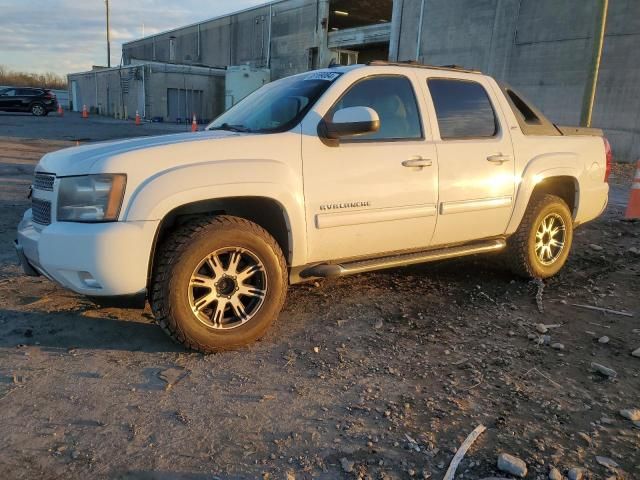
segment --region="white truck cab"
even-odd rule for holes
[[[575,226],[598,217],[607,205],[611,151],[600,130],[556,126],[512,88],[478,72],[458,68],[376,62],[366,65],[332,68],[297,75],[265,85],[215,120],[204,132],[107,142],[63,150],[45,155],[36,167],[31,206],[18,226],[16,249],[26,273],[45,276],[63,286],[104,303],[116,302],[143,306],[148,299],[158,323],[173,338],[189,348],[207,352],[239,347],[259,339],[282,309],[288,284],[486,252],[503,251],[517,275],[542,278],[557,274],[569,255]]]

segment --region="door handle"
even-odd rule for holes
[[[416,157],[403,161],[402,164],[404,167],[413,168],[417,167],[420,168],[432,166],[433,162],[431,159],[427,159],[420,157]]]
[[[487,161],[492,162],[490,163],[502,164],[504,163],[512,160],[512,157],[508,155],[499,154],[495,154],[487,157]]]

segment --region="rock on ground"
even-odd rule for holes
[[[598,363],[592,362],[591,365],[592,370],[604,376],[611,378],[613,378],[617,376],[617,372],[614,370]]]
[[[584,470],[581,468],[571,468],[568,472],[567,476],[569,480],[583,480],[585,477]]]
[[[548,476],[549,480],[562,480],[562,475],[560,471],[556,468],[555,467],[551,467]]]
[[[640,409],[636,408],[631,408],[633,409],[624,409],[619,411],[620,415],[630,420],[635,422],[640,421]]]
[[[341,465],[344,472],[349,473],[353,472],[354,468],[354,462],[347,459],[343,457],[340,460]]]
[[[620,466],[615,462],[615,461],[610,458],[601,456],[596,456],[596,459],[597,463],[607,468],[607,469],[614,470]]]
[[[509,473],[515,476],[524,477],[527,475],[527,467],[526,463],[522,460],[510,454],[501,453],[498,458],[497,465],[498,469],[504,472]]]

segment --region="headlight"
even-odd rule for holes
[[[64,177],[60,179],[58,195],[57,216],[57,221],[80,222],[103,222],[116,221],[118,218],[126,186],[126,174],[98,174],[72,177]]]

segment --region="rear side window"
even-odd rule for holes
[[[518,111],[522,116],[527,124],[534,125],[541,125],[542,123],[539,118],[535,113],[524,100],[517,95],[514,91],[508,89],[506,91],[511,101]]]
[[[498,123],[492,105],[484,87],[477,82],[445,79],[428,79],[428,86],[434,103],[440,131],[441,139],[456,139],[487,138],[495,136],[498,131]]]
[[[357,137],[356,141],[413,140],[422,138],[422,130],[416,98],[411,83],[405,76],[374,76],[357,82],[338,100],[329,113],[329,118],[333,118],[333,114],[337,111],[344,108],[362,106],[371,108],[376,111],[380,119],[380,128],[377,132]]]

